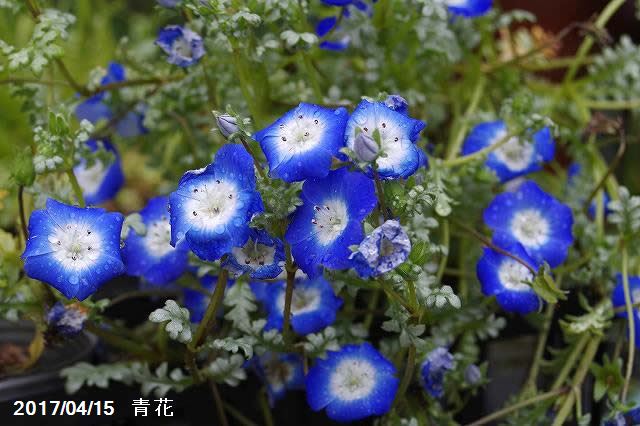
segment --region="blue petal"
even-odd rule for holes
[[[86,143],[92,152],[96,152],[101,145],[105,150],[114,154],[114,161],[102,172],[101,181],[96,188],[92,182],[85,182],[83,178],[83,174],[87,169],[84,161],[74,167],[74,172],[83,191],[85,202],[89,205],[94,205],[102,203],[113,198],[124,184],[124,176],[121,165],[119,154],[114,145],[105,139],[99,143],[95,140],[88,140]]]
[[[354,0],[320,0],[324,3],[331,6],[346,6],[350,5],[353,1]]]
[[[110,62],[107,67],[107,74],[103,77],[101,81],[101,85],[104,85],[112,83],[121,82],[126,80],[126,74],[125,69],[120,63],[114,62]]]
[[[311,104],[301,103],[295,108],[289,111],[269,126],[254,135],[266,156],[270,168],[269,175],[290,182],[327,176],[331,165],[332,157],[337,154],[343,144],[343,136],[348,114],[345,108],[331,109]],[[303,138],[307,146],[294,142],[295,138]]]
[[[467,18],[471,18],[481,16],[487,13],[491,9],[492,5],[492,0],[467,0],[463,3],[456,1],[455,6],[453,5],[448,6],[449,11],[454,14],[462,16]]]
[[[139,136],[148,132],[148,130],[143,126],[144,115],[134,111],[130,111],[119,121],[116,124],[116,132],[122,137],[126,138]]]
[[[75,113],[76,116],[79,121],[87,120],[94,124],[102,120],[110,120],[113,114],[109,106],[108,106],[102,102],[100,97],[90,98],[76,106]]]
[[[625,306],[624,290],[622,276],[621,274],[616,274],[616,286],[612,293],[612,303],[615,309],[616,308]],[[634,293],[638,293],[640,290],[640,276],[629,276],[629,287],[631,294],[630,294],[632,303],[637,303],[638,301],[633,297]],[[626,310],[621,312],[617,312],[615,316],[627,318]],[[638,313],[639,308],[635,307],[633,309]]]
[[[332,30],[335,26],[337,22],[337,17],[333,16],[330,16],[319,21],[316,27],[316,33],[319,37],[323,37]]]

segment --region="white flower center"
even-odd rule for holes
[[[291,306],[291,311],[292,315],[302,314],[315,311],[320,308],[321,298],[320,291],[316,288],[307,288],[297,287],[293,290]],[[285,294],[283,291],[278,299],[278,308],[281,312],[284,308]]]
[[[238,192],[236,186],[231,183],[212,178],[210,181],[192,189],[185,208],[188,213],[190,222],[198,229],[205,230],[219,230],[224,233],[224,229],[219,229],[220,226],[228,223],[235,215],[237,210],[245,206],[242,202],[238,200]]]
[[[94,265],[100,256],[101,250],[101,242],[99,237],[87,224],[81,223],[73,223],[60,227],[56,227],[55,231],[48,237],[49,242],[53,250],[53,257],[66,269],[83,269]],[[77,284],[77,277],[75,277],[76,282],[72,282],[72,284]]]
[[[367,360],[356,358],[342,360],[331,374],[329,387],[332,394],[336,397],[343,401],[352,401],[367,397],[372,391],[376,382],[376,370]]]
[[[502,285],[509,290],[516,291],[525,291],[532,288],[528,285],[524,282],[529,282],[533,280],[533,276],[528,268],[515,260],[510,258],[508,258],[501,263],[498,271],[499,279]]]
[[[161,219],[147,226],[147,232],[144,238],[144,244],[150,254],[156,257],[162,257],[175,249],[170,245],[171,237],[171,230],[169,220],[166,216]]]
[[[516,213],[512,220],[510,225],[511,231],[518,241],[528,247],[539,247],[543,245],[548,241],[550,228],[548,221],[542,215],[538,210],[532,209],[528,209]]]
[[[318,206],[314,206],[315,216],[312,220],[312,224],[315,225],[315,234],[320,244],[327,245],[333,242],[342,234],[348,223],[348,215],[346,206],[344,202],[337,199],[327,201],[324,205]]]
[[[510,170],[516,172],[524,170],[530,165],[534,152],[534,148],[533,144],[516,137],[511,137],[508,141],[498,148],[496,149],[494,153],[498,160],[506,166]],[[491,143],[492,145],[500,141],[506,136],[506,132],[502,131],[495,137]]]
[[[101,185],[108,170],[100,160],[96,160],[92,166],[87,168],[83,165],[79,166],[74,169],[74,173],[82,190],[85,195],[91,195],[96,193]]]
[[[182,57],[190,59],[192,58],[192,50],[190,42],[183,37],[181,37],[174,40],[172,47],[177,54]]]
[[[266,379],[273,389],[276,392],[282,389],[292,380],[294,373],[294,366],[288,362],[281,362],[277,360],[266,362],[264,366]]]
[[[275,246],[269,246],[249,239],[247,243],[242,247],[234,247],[232,250],[232,254],[240,265],[247,265],[256,268],[260,266],[274,264]]]
[[[308,116],[300,114],[295,118],[279,125],[279,129],[277,141],[277,150],[282,154],[290,156],[305,152],[310,150],[317,146],[321,141],[326,125],[323,121],[314,116]]]

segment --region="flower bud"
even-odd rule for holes
[[[471,385],[474,385],[480,381],[482,374],[479,368],[475,364],[471,364],[466,367],[464,374],[464,377],[466,382]]]
[[[237,120],[234,116],[224,113],[226,114],[215,115],[217,125],[220,131],[225,138],[228,138],[230,135],[239,131],[237,124]]]
[[[386,106],[395,111],[405,115],[408,113],[408,102],[401,96],[393,94],[388,96],[384,102]]]
[[[362,161],[367,162],[373,161],[377,156],[379,152],[379,147],[376,141],[370,136],[361,131],[356,137],[354,141],[354,146],[353,150],[358,160]]]

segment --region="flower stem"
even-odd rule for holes
[[[221,268],[216,286],[210,300],[203,318],[200,323],[192,340],[189,345],[189,352],[194,353],[204,340],[207,330],[215,324],[215,316],[223,299],[228,279],[228,270],[224,268]]]
[[[469,424],[466,426],[480,426],[491,422],[506,416],[511,413],[519,410],[525,407],[554,398],[569,391],[569,388],[564,388],[553,390],[533,397],[504,408],[488,415]]]
[[[217,414],[220,426],[229,426],[229,425],[224,409],[224,403],[222,399],[216,383],[212,380],[209,380],[210,389],[214,399]]]
[[[250,146],[247,140],[242,135],[237,138],[241,141],[243,146],[253,159],[254,165],[263,180],[269,179],[264,169],[260,163],[256,155]]]
[[[271,410],[267,401],[266,394],[266,390],[260,390],[259,401],[263,416],[265,426],[274,426],[274,423],[272,415]]]
[[[635,322],[632,308],[632,304],[629,283],[629,257],[627,249],[623,242],[622,251],[622,275],[624,295],[627,318],[628,318],[629,336],[628,343],[628,353],[625,378],[621,393],[621,400],[623,404],[625,403],[633,370],[634,357],[635,353]]]
[[[518,135],[521,132],[515,132],[513,133],[508,133],[496,142],[480,150],[468,155],[461,157],[449,159],[442,162],[442,166],[447,167],[453,167],[463,165],[478,160],[483,159],[485,156],[501,147],[514,137]]]
[[[297,268],[293,262],[290,245],[285,242],[286,268],[287,275],[283,313],[283,338],[286,345],[290,345],[291,335],[290,337],[291,319],[291,305],[295,281],[295,276]]]
[[[483,76],[479,76],[475,85],[474,91],[472,95],[471,100],[462,118],[461,118],[458,130],[448,147],[446,158],[447,160],[451,160],[456,157],[464,140],[464,138],[468,128],[470,118],[477,108],[485,88],[486,84],[486,80]]]
[[[576,400],[576,396],[588,372],[592,362],[596,354],[602,337],[600,336],[596,337],[592,336],[583,355],[582,359],[574,376],[572,383],[572,392],[568,394],[557,415],[552,426],[559,426],[563,425],[565,421],[570,414]]]
[[[402,380],[399,386],[395,401],[396,405],[403,398],[406,391],[409,386],[412,379],[415,365],[416,351],[415,345],[411,344],[409,347],[408,351],[406,364]]]
[[[151,349],[137,342],[130,340],[99,327],[91,322],[87,322],[85,325],[85,329],[99,337],[112,346],[116,347],[134,355],[140,356],[148,360],[158,360],[159,354],[156,353]]]
[[[377,194],[379,202],[379,207],[381,211],[383,217],[385,221],[390,219],[390,213],[386,206],[385,199],[384,190],[377,169],[377,167],[374,163],[373,170],[374,180]]]
[[[533,361],[530,368],[528,378],[522,390],[521,396],[525,396],[529,389],[535,390],[540,364],[543,358],[545,348],[551,324],[553,318],[554,306],[553,304],[548,304],[545,311],[543,324],[539,335]]]
[[[82,190],[76,177],[73,171],[73,169],[69,169],[68,171],[67,169],[67,174],[75,195],[80,206],[81,207],[85,207],[85,202]]]
[[[223,401],[224,408],[238,423],[244,426],[258,426],[257,424],[244,415],[237,409],[230,404]]]
[[[26,218],[24,206],[24,186],[20,185],[18,189],[18,199],[20,219],[20,223],[21,229],[25,242],[25,244],[28,239],[28,234]]]
[[[368,331],[371,325],[379,300],[380,290],[376,288],[372,292],[369,302],[368,307],[368,312],[366,316],[363,324],[364,328]]]
[[[575,365],[578,356],[582,354],[584,349],[588,342],[590,336],[587,334],[583,334],[578,341],[575,346],[573,350],[570,354],[553,384],[550,390],[555,390],[560,388],[564,383],[567,377]]]

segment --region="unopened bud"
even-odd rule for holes
[[[360,132],[355,138],[354,142],[354,146],[353,150],[358,160],[366,162],[370,162],[374,160],[377,156],[379,152],[379,147],[376,141],[370,136],[364,132]]]
[[[237,124],[237,120],[234,116],[224,113],[226,114],[215,115],[217,125],[222,135],[227,139],[230,135],[239,131]]]

